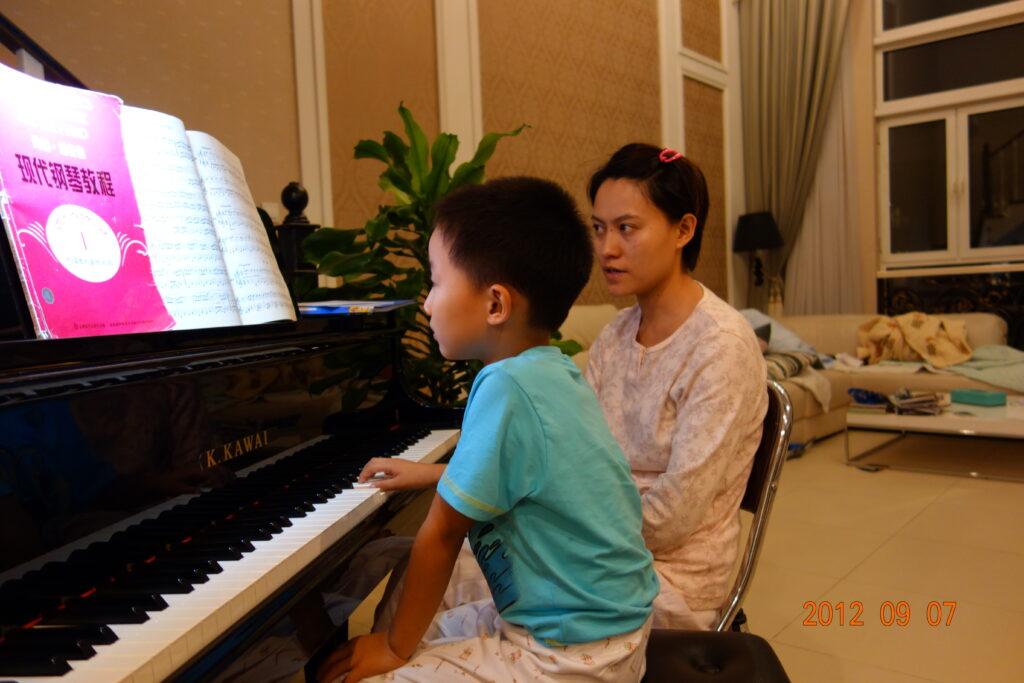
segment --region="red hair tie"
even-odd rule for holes
[[[665,147],[659,154],[659,160],[664,163],[670,163],[682,158],[684,155],[678,152],[673,149]]]

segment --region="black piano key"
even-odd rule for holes
[[[118,588],[124,587],[130,589],[141,589],[145,591],[164,595],[169,594],[181,594],[193,592],[192,584],[185,579],[179,576],[154,575],[129,578],[119,583]]]
[[[6,654],[22,654],[36,657],[41,656],[53,656],[68,660],[84,660],[93,656],[97,653],[91,644],[81,640],[68,640],[56,642],[28,642],[10,643],[6,641],[0,644],[0,659]]]
[[[44,623],[61,624],[85,624],[89,623],[108,624],[122,624],[143,623],[150,618],[145,610],[140,607],[128,605],[104,604],[100,602],[84,601],[67,605],[65,609],[58,610],[46,615]]]
[[[86,624],[82,625],[67,625],[61,626],[39,625],[31,628],[8,631],[3,635],[8,642],[18,642],[25,640],[43,642],[62,642],[66,640],[79,640],[97,645],[110,644],[118,640],[117,636],[107,625],[93,624]]]
[[[217,544],[221,543],[233,545],[243,552],[251,552],[255,549],[250,540],[269,540],[272,536],[271,534],[242,529],[212,529],[203,533],[198,537],[205,542],[213,544]]]
[[[0,600],[0,610],[5,616],[17,614],[21,617],[26,617],[25,622],[33,615],[44,611],[56,608],[63,600],[58,596],[46,595],[42,596],[30,592],[23,587],[17,594]]]
[[[57,596],[76,596],[95,587],[95,578],[70,575],[66,576],[43,576],[31,572],[19,581],[15,589],[20,594]]]
[[[161,563],[156,563],[152,569],[139,575],[141,577],[148,576],[170,578],[180,578],[190,584],[201,584],[209,581],[207,574],[196,568],[176,566],[166,566]]]
[[[173,555],[167,555],[160,558],[161,564],[166,567],[178,567],[195,569],[207,575],[221,573],[223,570],[219,563],[213,560],[206,560],[198,558],[183,558],[175,554]]]
[[[66,659],[56,656],[21,654],[13,654],[0,657],[0,675],[21,676],[31,676],[62,675],[72,670]]]
[[[200,542],[190,544],[174,551],[173,558],[185,560],[193,558],[215,562],[236,561],[243,558],[243,550],[235,544],[205,544]]]
[[[138,607],[148,612],[161,611],[169,607],[165,599],[158,593],[147,591],[143,589],[111,589],[97,595],[95,599],[97,604],[116,607],[131,606]]]
[[[282,529],[293,525],[292,521],[286,516],[278,512],[256,508],[246,515],[246,520],[258,523],[270,523],[278,527],[278,532]]]

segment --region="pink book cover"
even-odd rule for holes
[[[67,338],[169,330],[174,324],[155,285],[144,234],[123,147],[120,118],[121,100],[113,96],[47,83],[0,65],[0,208],[39,338]]]

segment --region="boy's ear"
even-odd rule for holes
[[[510,319],[512,308],[512,295],[510,290],[506,286],[499,284],[493,284],[488,289],[488,308],[487,323],[494,326],[502,324]]]

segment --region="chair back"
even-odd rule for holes
[[[723,631],[729,627],[740,608],[755,569],[768,520],[777,489],[782,467],[786,459],[793,420],[792,404],[784,388],[776,381],[768,380],[768,407],[764,420],[760,443],[755,453],[751,470],[740,508],[754,514],[738,574],[729,598],[724,607],[716,630]]]

